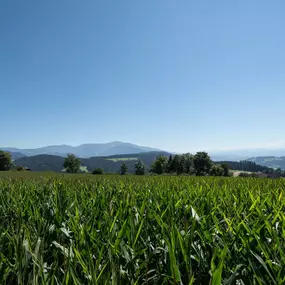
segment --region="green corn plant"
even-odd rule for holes
[[[285,280],[285,179],[232,178],[151,176],[140,177],[134,176],[111,176],[69,175],[41,173],[11,173],[0,173],[0,284],[142,284],[284,284]]]

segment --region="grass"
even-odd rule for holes
[[[80,171],[87,173],[89,172],[87,168],[87,166],[80,166]]]
[[[105,159],[107,160],[115,162],[119,162],[122,161],[122,162],[129,161],[135,161],[139,159],[134,157],[129,157],[129,158],[127,157],[125,158],[115,158]]]
[[[247,171],[233,170],[232,170],[234,178],[235,177],[236,177],[240,175],[241,173],[245,173],[250,174],[254,172]]]
[[[284,284],[285,280],[285,214],[285,202],[284,198],[285,180],[229,178],[170,177],[94,176],[86,174],[76,175],[44,173],[0,173],[0,284]]]
[[[88,173],[89,172],[87,166],[85,166],[81,165],[80,167],[80,171],[86,173]],[[66,169],[62,169],[62,172],[66,172]]]

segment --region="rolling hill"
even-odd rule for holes
[[[260,157],[262,157],[266,159],[266,157],[274,157],[278,158],[283,157],[285,156],[285,149],[283,148],[271,148],[273,149],[267,148],[261,148],[253,149],[255,148],[249,149],[251,148],[247,149],[226,150],[220,151],[209,151],[209,153],[213,160],[218,161],[226,160],[227,161],[239,161],[249,159],[254,159]],[[261,160],[263,159],[259,159],[257,160]]]
[[[155,152],[150,152],[131,154],[127,154],[107,156],[100,156],[88,158],[81,158],[81,167],[90,172],[96,168],[103,168],[105,173],[118,173],[123,162],[127,164],[129,173],[134,173],[135,169],[135,164],[139,158],[145,164],[147,171],[158,155],[169,156],[171,153],[153,151]],[[46,171],[63,172],[63,165],[65,158],[62,156],[49,155],[45,154],[21,157],[13,161],[15,165],[27,167],[33,171]],[[276,160],[271,157],[270,159],[267,157],[258,157],[251,160],[236,162],[238,161],[224,161],[214,162],[219,164],[226,163],[229,165],[230,169],[235,170],[258,172],[270,172],[273,170],[271,165],[279,166],[274,168],[282,168],[282,162],[285,163],[285,157]]]
[[[276,169],[281,168],[279,169],[285,170],[285,156],[278,157],[274,156],[260,156],[256,157],[253,157],[247,160],[250,161],[254,162],[257,164],[272,168]]]
[[[25,157],[25,155],[19,152],[9,152],[11,155],[13,161],[19,158]]]
[[[125,155],[102,156],[87,158],[81,158],[81,165],[87,168],[88,171],[91,171],[98,167],[103,168],[106,173],[114,173],[119,172],[122,162],[126,163],[128,167],[128,170],[131,174],[135,169],[135,162],[139,159],[144,163],[147,169],[148,169],[157,156],[162,155],[169,156],[170,154],[166,152],[161,152],[155,151],[153,152],[149,152],[133,154]],[[60,156],[42,154],[40,155],[32,156],[28,156],[17,159],[14,162],[15,165],[21,165],[26,167],[34,171],[48,171],[61,172],[63,169],[62,165],[63,165],[65,158]]]

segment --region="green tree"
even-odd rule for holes
[[[209,174],[212,176],[224,176],[224,170],[222,166],[220,165],[215,164],[217,165],[212,165],[211,170],[210,168]]]
[[[172,172],[170,170],[171,164],[172,166],[172,161],[173,159],[171,153],[170,155],[167,162],[167,167],[166,172],[168,173]]]
[[[128,169],[128,168],[126,163],[122,163],[121,168],[120,167],[121,173],[120,171],[121,175],[125,175],[127,173]]]
[[[20,165],[21,166],[16,166],[16,170],[19,171],[25,171],[25,167]]]
[[[183,160],[182,155],[175,155],[171,160],[169,163],[168,168],[168,172],[171,173],[177,173],[178,175],[182,173],[183,173]]]
[[[183,173],[189,174],[193,174],[195,173],[194,162],[194,158],[192,154],[188,153],[182,155],[183,159],[181,161],[183,164]]]
[[[101,168],[97,168],[93,170],[92,172],[93,173],[91,174],[100,175],[104,174],[104,170]]]
[[[10,170],[10,169],[12,166],[12,161],[11,154],[7,152],[1,151],[0,152],[0,171],[6,171]]]
[[[224,176],[230,176],[230,169],[228,164],[226,163],[222,163],[221,166],[223,168],[224,172]]]
[[[167,171],[168,173],[172,173],[176,172],[175,165],[176,162],[175,159],[176,156],[175,155],[173,159],[172,155],[170,155],[168,160]]]
[[[75,173],[79,172],[81,163],[80,159],[76,157],[76,156],[72,154],[68,154],[68,155],[64,162],[63,166],[69,174],[70,173]]]
[[[179,175],[183,173],[192,174],[194,173],[193,155],[189,153],[185,153],[187,154],[175,155],[172,159],[172,156],[169,157],[167,167],[167,172],[170,173],[175,173]]]
[[[182,155],[178,155],[178,158],[176,166],[176,171],[178,175],[182,174],[184,172],[185,158],[183,154]]]
[[[145,167],[141,160],[138,160],[136,164],[135,165],[135,174],[138,175],[144,175],[145,173]]]
[[[197,152],[194,156],[193,163],[194,161],[194,166],[196,175],[199,176],[203,176],[209,174],[210,168],[211,170],[212,162],[210,156],[205,152]]]
[[[161,174],[167,172],[168,165],[168,161],[169,161],[167,157],[163,156],[158,156],[151,166],[151,170],[150,171],[154,173]]]

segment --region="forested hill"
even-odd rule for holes
[[[134,154],[106,156],[86,158],[81,158],[81,165],[87,168],[88,171],[92,171],[96,168],[103,168],[106,173],[117,173],[120,169],[120,167],[123,162],[127,164],[129,172],[134,172],[135,168],[135,164],[137,160],[141,160],[145,164],[146,168],[150,168],[150,166],[156,158],[156,157],[161,155],[165,156],[169,156],[170,154],[166,152],[158,152],[150,152]],[[28,168],[34,171],[50,171],[61,172],[63,169],[63,165],[65,158],[60,156],[48,155],[35,155],[37,156],[23,157],[15,160],[14,163],[16,165],[20,165]]]
[[[140,153],[136,154],[120,155],[106,156],[86,158],[82,158],[81,161],[82,168],[89,172],[97,168],[103,168],[105,173],[118,173],[123,162],[127,165],[129,173],[134,173],[135,169],[135,165],[138,160],[141,160],[146,167],[147,170],[149,170],[152,164],[158,156],[165,156],[169,157],[171,155],[166,152],[158,152],[154,152]],[[63,171],[63,165],[65,158],[60,156],[48,155],[38,155],[34,156],[17,158],[14,162],[15,165],[20,165],[28,168],[34,171],[52,171],[59,172]],[[225,163],[228,164],[230,169],[234,170],[256,172],[273,173],[273,169],[268,167],[259,165],[254,162],[250,161],[242,161],[238,162],[234,161],[221,161],[213,163],[217,164],[221,164]]]
[[[257,164],[269,167],[270,168],[278,169],[279,168],[283,170],[285,170],[285,157],[283,156],[279,157],[273,156],[258,156],[260,157],[255,157],[248,159],[247,160],[247,161],[251,161],[256,163]]]
[[[240,162],[234,161],[222,161],[216,162],[215,160],[215,163],[220,164],[226,163],[229,167],[232,170],[236,170],[243,171],[256,172],[271,173],[275,170],[272,168],[256,164],[255,162],[249,161],[243,160],[245,161],[238,161]]]

